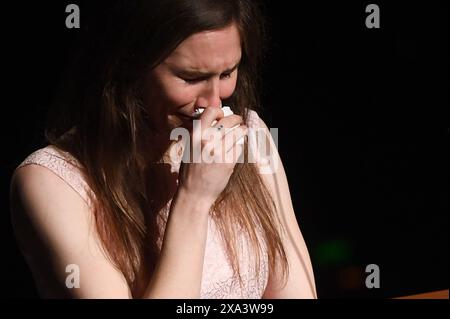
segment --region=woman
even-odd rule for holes
[[[69,75],[69,82],[58,101],[59,110],[54,112],[47,133],[49,146],[34,153],[23,162],[15,172],[12,183],[13,223],[17,239],[43,297],[110,298],[316,298],[314,278],[307,250],[295,218],[285,173],[281,164],[273,174],[262,174],[262,161],[238,163],[242,155],[248,153],[248,138],[244,144],[237,142],[251,129],[268,129],[255,111],[258,102],[256,78],[264,41],[263,18],[254,0],[219,1],[215,0],[116,1],[95,27],[90,26],[88,38]],[[212,155],[223,154],[228,161],[209,163],[185,160],[181,164],[172,156],[174,148],[182,153],[188,150],[169,138],[173,129],[184,128],[194,137],[199,131],[202,137],[211,126],[216,133],[215,139],[191,140],[193,149],[213,149]],[[200,108],[204,111],[200,118],[200,128],[193,127],[193,113]],[[235,114],[226,117],[221,108],[229,104]],[[230,143],[226,138],[231,129],[236,138]],[[274,143],[267,134],[273,150]]]

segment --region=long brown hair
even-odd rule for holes
[[[154,120],[147,113],[149,106],[142,102],[145,75],[167,57],[181,42],[194,33],[222,28],[236,22],[240,33],[243,53],[235,92],[225,103],[232,105],[235,112],[247,119],[249,109],[257,110],[260,102],[257,92],[260,80],[258,71],[265,47],[265,30],[261,6],[254,0],[117,0],[101,8],[95,24],[86,24],[82,48],[76,55],[55,103],[57,110],[52,110],[46,134],[49,143],[75,156],[81,164],[85,178],[93,193],[95,224],[106,255],[124,275],[134,296],[141,297],[160,253],[156,241],[160,234],[156,217],[173,195],[170,191],[170,175],[159,161],[170,144],[161,144],[161,140],[169,138],[155,129]],[[233,270],[241,278],[237,256],[238,232],[242,231],[250,242],[257,257],[267,249],[270,271],[274,271],[276,264],[281,263],[284,276],[288,269],[287,260],[280,236],[281,228],[275,205],[254,164],[246,162],[238,164],[227,186],[210,210],[224,240]],[[256,269],[258,272],[260,258],[256,258]]]

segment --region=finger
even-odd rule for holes
[[[207,107],[203,113],[200,118],[202,129],[204,130],[214,125],[213,121],[218,121],[224,117],[224,114],[221,108],[215,107]]]
[[[227,116],[218,121],[214,126],[217,127],[220,125],[223,125],[226,129],[227,133],[228,132],[230,128],[238,127],[239,125],[243,123],[243,117],[239,115],[229,115],[231,116]]]
[[[229,163],[233,161],[226,158],[227,154],[234,146],[237,143],[246,136],[247,130],[246,126],[242,126],[235,129],[234,131],[227,134],[222,138],[220,135],[221,133],[213,128],[209,129],[204,133],[208,133],[205,144],[204,145],[205,155],[208,156],[211,154],[212,158],[215,163]]]
[[[214,162],[219,163],[224,162],[224,158],[225,154],[223,146],[223,138],[225,130],[222,125],[217,128],[215,127],[210,127],[205,130],[202,135],[202,159],[209,163]]]
[[[235,116],[233,115],[226,118],[223,118],[217,123],[213,126],[209,128],[204,128],[202,135],[202,139],[205,141],[216,141],[220,140],[233,129],[239,127],[242,120],[242,116]]]
[[[203,141],[203,148],[206,155],[211,154],[214,159],[214,162],[221,163],[226,162],[225,158],[228,151],[236,144],[244,144],[244,139],[247,134],[248,128],[244,125],[239,126],[231,131],[225,134],[225,128],[221,124],[218,128],[213,127],[205,130],[202,137]]]
[[[223,139],[224,147],[224,148],[228,153],[236,144],[240,145],[244,143],[240,142],[244,139],[248,132],[248,130],[247,126],[243,125],[242,125],[234,129],[226,134]]]
[[[224,126],[220,124],[219,126],[206,128],[202,133],[202,144],[204,145],[209,144],[213,144],[214,147],[216,147],[215,144],[219,145],[223,139],[223,138],[225,134],[225,128]]]

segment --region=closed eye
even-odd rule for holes
[[[208,79],[208,77],[202,77],[198,78],[182,78],[185,82],[191,84],[195,84],[203,81]],[[222,74],[220,77],[222,80],[231,78],[231,73],[225,73],[227,74]]]
[[[183,70],[175,68],[173,69],[173,73],[188,84],[195,84],[208,79],[212,77],[216,76],[216,73],[212,73],[199,71],[194,69],[187,70]],[[223,71],[223,72],[220,76],[220,80],[226,80],[232,77],[233,73],[237,73],[240,64],[239,60],[233,67]]]
[[[226,73],[228,74],[223,74],[221,77],[221,79],[227,79],[231,78],[231,73]]]
[[[206,80],[206,78],[196,78],[192,79],[182,78],[184,81],[190,84],[194,84],[200,82],[204,80]]]

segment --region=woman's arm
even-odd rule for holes
[[[84,200],[64,181],[48,169],[37,165],[28,165],[17,170],[14,175],[11,186],[12,221],[18,243],[38,283],[38,287],[44,296],[52,297],[93,298],[130,298],[131,294],[124,277],[109,261],[103,254],[99,239],[96,233],[92,214]],[[67,288],[66,280],[70,274],[65,272],[68,265],[76,265],[79,271],[79,288]]]
[[[58,295],[76,298],[132,298],[130,290],[122,273],[117,270],[104,254],[96,232],[92,214],[84,200],[66,183],[48,169],[35,165],[28,165],[17,170],[13,178],[11,191],[13,224],[16,236],[36,279],[46,278],[39,288],[46,296],[54,296],[54,290],[58,291]],[[146,292],[144,298],[199,298],[204,252],[207,230],[207,215],[210,205],[205,202],[188,200],[184,193],[180,192],[174,201],[166,229],[159,263]],[[76,265],[79,270],[79,288],[67,288],[66,280],[71,273],[66,271],[68,265]],[[51,287],[52,292],[45,292]]]
[[[179,298],[181,299],[190,298],[200,299],[201,283],[207,234],[208,217],[208,213],[212,203],[200,200],[195,200],[182,189],[180,189],[173,201],[166,228],[162,245],[160,258],[146,293],[146,298]]]
[[[28,165],[17,170],[12,182],[12,200],[13,222],[16,235],[29,264],[38,279],[42,275],[49,277],[47,282],[51,282],[69,296],[77,298],[131,298],[131,293],[125,279],[104,254],[97,234],[92,212],[80,196],[60,178],[45,168],[35,165]],[[183,163],[179,178],[179,187],[172,203],[157,266],[148,285],[144,298],[200,298],[201,282],[206,242],[209,211],[211,206],[226,186],[243,148],[234,141],[232,145],[227,144],[222,129],[218,146],[218,154],[226,153],[227,163]],[[211,123],[215,120],[225,128],[231,128],[242,123],[242,117],[235,115],[224,118],[222,109],[216,108],[207,108],[200,118],[204,129],[211,127]],[[80,288],[66,289],[65,283],[68,275],[65,268],[69,265],[76,265],[80,271]],[[213,141],[202,140],[195,146],[202,150],[212,145]],[[245,135],[246,126],[241,125],[237,139]],[[48,256],[48,261],[43,263],[42,256]]]
[[[272,154],[271,161],[275,161],[277,164],[273,174],[261,174],[275,202],[283,230],[281,237],[287,257],[289,265],[289,275],[285,286],[281,285],[280,272],[269,274],[269,281],[264,294],[263,298],[317,298],[313,269],[305,242],[297,222],[293,207],[286,175],[284,168],[276,147],[265,123],[259,118],[259,127],[264,129],[269,140]]]

